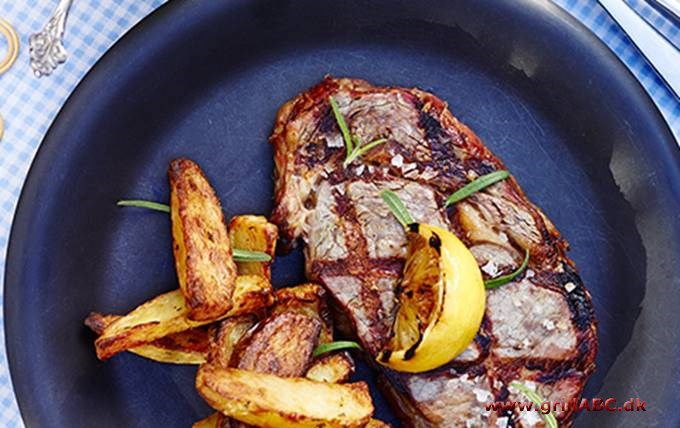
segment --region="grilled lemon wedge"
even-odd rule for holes
[[[407,226],[408,250],[403,280],[397,292],[399,303],[390,341],[377,357],[378,362],[397,371],[410,372],[422,372],[431,370],[446,364],[464,351],[474,338],[479,329],[483,317],[485,305],[485,289],[481,273],[474,257],[465,245],[450,231],[431,225],[414,223]]]

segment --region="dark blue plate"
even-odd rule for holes
[[[647,95],[619,61],[593,35],[550,2],[527,0],[414,1],[208,0],[169,2],[126,36],[93,69],[70,98],[47,135],[30,172],[13,225],[6,272],[4,313],[11,374],[23,416],[28,427],[186,427],[209,412],[192,386],[195,368],[159,364],[123,354],[103,364],[95,359],[92,336],[81,324],[90,310],[123,313],[160,292],[177,287],[171,255],[169,219],[161,213],[117,208],[114,204],[121,196],[168,200],[165,171],[170,160],[183,155],[198,160],[213,183],[228,214],[269,213],[272,205],[272,153],[267,141],[278,106],[328,74],[365,78],[377,84],[416,86],[437,93],[506,162],[532,200],[540,205],[572,244],[572,254],[592,295],[599,321],[600,350],[597,369],[587,388],[587,394],[622,399],[639,396],[647,402],[647,411],[634,414],[582,414],[576,424],[582,426],[680,426],[680,416],[674,401],[680,394],[680,309],[680,153],[667,127]],[[302,280],[302,259],[298,253],[276,261],[275,284],[290,285]],[[380,419],[394,420],[374,389]]]

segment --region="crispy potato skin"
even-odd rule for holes
[[[229,237],[232,247],[246,250],[263,252],[271,256],[272,260],[268,262],[237,262],[236,264],[239,275],[253,274],[263,276],[269,280],[271,279],[271,266],[275,257],[276,243],[278,239],[278,228],[263,216],[245,215],[240,215],[232,218],[228,227],[228,231]]]
[[[292,312],[317,318],[323,324],[318,344],[333,342],[333,324],[327,301],[327,293],[321,286],[309,283],[293,287],[276,290],[277,304],[272,308],[272,313]],[[355,363],[349,354],[345,352],[322,356],[313,361],[306,375],[309,379],[334,383],[347,382],[355,370]]]
[[[371,419],[367,425],[366,424],[365,428],[390,428],[390,425],[382,421],[375,419]]]
[[[276,314],[261,322],[255,330],[240,341],[233,354],[230,366],[245,370],[274,374],[283,377],[302,376],[306,371],[311,360],[312,353],[317,344],[321,325],[319,320],[305,315],[287,312],[287,313]]]
[[[221,368],[206,364],[199,366],[196,381],[197,390],[212,407],[229,416],[249,424],[264,427],[362,427],[369,423],[374,410],[366,383],[361,382],[341,385],[313,381],[303,378],[284,378],[273,375],[229,368]]]
[[[208,329],[204,327],[197,327],[181,332],[169,335],[156,340],[148,344],[129,349],[128,351],[143,357],[159,362],[175,364],[200,364],[206,361],[206,355],[208,351],[209,339]],[[97,313],[91,313],[85,321],[85,325],[92,329],[96,334],[101,334],[106,327],[122,317],[118,315],[105,315]]]
[[[103,314],[96,312],[91,312],[85,320],[84,324],[97,335],[101,335],[106,327],[110,325],[115,321],[123,317],[119,315],[111,315]]]
[[[277,303],[272,309],[271,313],[275,314],[287,312],[291,312],[309,316],[318,319],[321,323],[322,327],[319,339],[319,343],[325,343],[333,341],[333,327],[332,318],[327,303],[327,295],[325,290],[319,285],[308,283],[288,288],[284,288],[276,290],[276,295]]]
[[[200,420],[196,422],[192,425],[192,428],[218,428],[219,413],[215,413],[205,418]]]
[[[173,243],[173,251],[180,288],[186,299],[190,310],[186,317],[195,321],[217,320],[231,309],[237,269],[232,257],[231,246],[220,203],[206,178],[198,165],[190,160],[181,158],[171,161],[168,173],[171,191],[170,200]]]
[[[310,370],[306,370],[312,360],[311,355],[316,344],[311,344],[322,339],[332,340],[332,321],[329,317],[325,302],[325,292],[321,287],[311,284],[305,284],[295,287],[276,290],[277,304],[271,309],[269,318],[261,321],[249,333],[244,335],[245,331],[255,325],[254,317],[237,317],[224,320],[212,335],[211,349],[208,359],[210,364],[222,367],[235,367],[287,377],[309,376]],[[347,353],[321,357],[316,363],[320,366],[312,372],[327,381],[347,379],[355,366]],[[231,419],[231,428],[243,428],[251,425]],[[231,355],[231,361],[226,360]]]
[[[210,330],[209,349],[207,359],[208,363],[221,367],[229,367],[234,350],[241,339],[257,322],[257,318],[253,315],[245,315],[236,317],[228,318],[220,322]]]
[[[305,375],[308,379],[321,382],[336,383],[346,383],[355,372],[355,365],[353,359],[345,352],[339,352],[330,354],[323,355],[314,360]]]
[[[214,413],[212,415],[197,422],[192,425],[192,428],[235,428],[233,424],[229,418],[219,413]]]
[[[195,321],[188,318],[190,310],[180,290],[175,290],[158,296],[138,307],[133,311],[117,320],[104,329],[101,335],[95,342],[95,346],[98,358],[105,360],[120,352],[153,342],[163,337],[207,324],[213,321]],[[255,275],[237,276],[234,297],[234,305],[223,317],[229,317],[260,312],[273,304],[275,299],[271,286],[267,280],[260,276]]]

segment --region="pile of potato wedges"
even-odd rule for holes
[[[125,351],[163,363],[199,365],[196,378],[196,389],[216,413],[193,424],[194,428],[277,427],[384,427],[388,425],[372,418],[374,409],[367,385],[363,382],[348,383],[354,371],[354,362],[346,350],[313,355],[319,345],[333,342],[333,323],[324,289],[312,283],[274,290],[271,285],[271,268],[278,236],[278,229],[264,217],[249,215],[235,216],[226,226],[221,205],[213,189],[198,165],[186,158],[171,161],[169,173],[171,191],[170,208],[174,256],[179,288],[150,299],[125,315],[90,314],[84,323],[98,335],[95,344],[96,356],[103,361]],[[272,260],[234,262],[233,248],[267,253]]]

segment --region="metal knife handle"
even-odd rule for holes
[[[680,4],[675,0],[652,0],[652,2],[658,4],[668,12],[673,15],[674,15],[676,19],[680,20]]]
[[[37,77],[50,75],[59,65],[66,61],[67,57],[67,53],[63,45],[63,37],[65,26],[72,0],[60,0],[60,1],[53,14],[41,31],[37,33],[33,34],[29,37],[29,51],[31,67]]]
[[[600,4],[620,26],[659,75],[675,95],[680,98],[680,53],[673,45],[660,35],[631,9],[623,0],[598,0]]]

